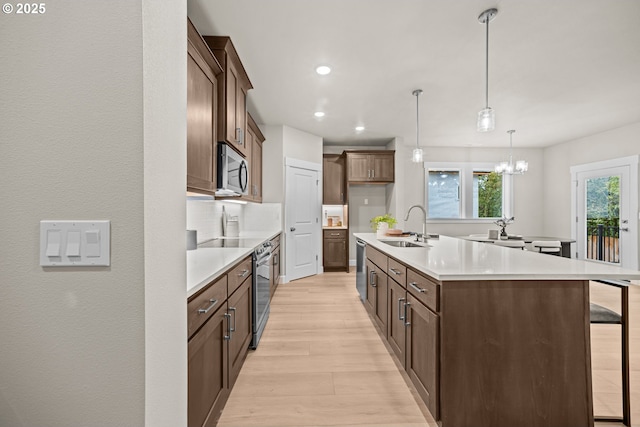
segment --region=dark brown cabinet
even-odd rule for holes
[[[212,194],[216,191],[215,159],[218,85],[217,76],[222,73],[221,67],[210,51],[192,23],[188,19],[187,97],[187,190]]]
[[[388,278],[384,271],[368,259],[366,264],[367,284],[367,297],[365,301],[365,305],[373,317],[385,337],[387,333],[387,306]]]
[[[402,366],[405,367],[406,363],[405,357],[406,329],[405,321],[406,307],[406,289],[392,279],[388,281],[388,310],[387,333],[387,339],[390,346],[396,355]]]
[[[247,146],[247,140],[246,135],[247,125],[246,99],[248,90],[253,88],[236,50],[230,38],[226,36],[205,36],[204,39],[219,62],[224,72],[219,77],[218,98],[219,107],[218,112],[218,123],[217,130],[219,140],[227,143],[245,157],[249,154],[251,147]]]
[[[345,188],[346,184],[345,179],[345,156],[334,154],[325,154],[323,157],[323,204],[328,205],[341,205],[345,204]]]
[[[394,160],[395,152],[386,150],[375,150],[371,151],[346,151],[347,179],[349,183],[389,183],[394,182]]]
[[[251,116],[252,115],[247,114],[248,125],[247,128],[247,145],[251,146],[250,164],[251,172],[249,176],[248,195],[243,197],[251,201],[261,203],[262,201],[262,156],[264,136]]]
[[[271,240],[272,248],[271,268],[270,281],[270,298],[272,298],[280,281],[281,268],[281,264],[280,235],[278,235]]]
[[[323,232],[323,266],[327,271],[334,270],[344,270],[348,271],[348,238],[346,229],[334,229],[336,230],[325,229]]]
[[[252,294],[252,277],[250,274],[240,287],[229,297],[228,304],[228,310],[230,317],[229,321],[231,322],[229,345],[229,387],[232,388],[237,378],[247,353],[252,336],[252,320],[251,316]]]

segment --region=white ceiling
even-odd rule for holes
[[[411,92],[418,87],[425,92],[420,97],[420,146],[508,147],[508,129],[517,129],[512,139],[515,147],[544,147],[640,121],[640,0],[215,0],[188,0],[188,15],[202,35],[230,35],[254,87],[248,94],[248,109],[259,124],[284,124],[324,138],[325,144],[371,145],[399,137],[408,145],[416,144],[416,99]],[[498,16],[489,24],[489,104],[496,112],[496,130],[488,133],[476,133],[476,115],[485,105],[485,26],[477,21],[478,14],[491,7],[499,8]],[[329,64],[334,70],[329,76],[318,76],[313,69],[320,64]],[[312,114],[319,109],[327,114],[318,120]],[[354,126],[363,124],[367,130],[357,134]]]

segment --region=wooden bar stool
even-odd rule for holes
[[[621,280],[595,280],[595,282],[617,287],[621,289],[621,310],[620,314],[602,306],[590,302],[590,324],[617,324],[621,325],[622,361],[622,417],[606,416],[594,416],[595,421],[616,422],[621,422],[626,426],[631,426],[630,415],[630,395],[629,372],[629,333],[628,322],[629,318],[628,307],[628,292],[629,282]]]

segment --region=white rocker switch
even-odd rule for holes
[[[100,257],[100,230],[94,229],[85,231],[85,236],[86,242],[85,247],[85,256],[90,257]]]
[[[66,254],[67,257],[80,257],[81,254],[80,249],[80,231],[76,230],[72,230],[67,233],[67,237]]]
[[[61,235],[61,230],[47,230],[46,255],[48,257],[60,257]]]

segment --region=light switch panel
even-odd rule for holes
[[[63,220],[55,221],[42,220],[40,224],[40,266],[110,266],[110,221],[106,220],[89,221],[85,220]]]

